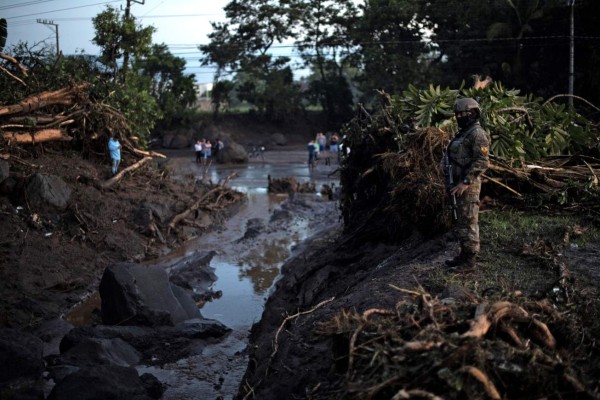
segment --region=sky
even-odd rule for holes
[[[7,45],[5,51],[20,41],[27,42],[31,45],[43,42],[56,47],[56,30],[58,30],[59,47],[63,54],[73,54],[82,50],[86,53],[95,55],[99,54],[99,48],[92,43],[94,35],[92,19],[109,5],[115,8],[125,10],[126,0],[0,0],[0,18],[6,18],[8,26]],[[138,0],[131,3],[131,12],[143,26],[153,26],[157,29],[153,36],[153,43],[165,43],[175,56],[186,59],[187,63],[186,73],[196,75],[196,81],[201,84],[211,82],[214,70],[209,67],[200,67],[198,45],[208,43],[208,34],[212,31],[211,22],[225,22],[224,6],[231,0]]]

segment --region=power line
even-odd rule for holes
[[[123,0],[111,0],[113,1],[108,1],[100,3],[96,3],[87,5],[73,7],[61,9],[52,10],[48,11],[40,12],[29,14],[19,16],[9,17],[6,18],[7,20],[26,17],[31,16],[41,15],[53,13],[55,12],[66,11],[83,8],[101,5],[105,5],[107,4],[120,2]]]
[[[36,0],[34,1],[30,1],[18,4],[12,5],[0,6],[0,10],[7,10],[31,5],[36,5],[42,3],[53,1],[56,1],[54,0]]]

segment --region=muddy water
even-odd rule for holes
[[[309,217],[292,213],[292,220],[276,229],[271,227],[248,243],[240,241],[246,230],[247,221],[254,219],[264,220],[267,225],[272,214],[287,199],[286,195],[272,195],[267,193],[267,175],[277,178],[293,176],[300,182],[314,182],[318,190],[324,184],[338,183],[336,176],[329,176],[337,166],[318,166],[313,172],[307,168],[304,151],[282,151],[275,153],[265,152],[264,160],[251,160],[249,164],[241,167],[227,166],[202,167],[193,163],[192,156],[185,153],[171,154],[171,158],[180,157],[175,164],[181,176],[192,174],[198,179],[209,179],[214,183],[223,181],[234,172],[238,176],[230,182],[230,187],[247,194],[248,201],[237,214],[230,219],[219,230],[205,234],[197,240],[190,241],[183,250],[183,254],[199,250],[213,250],[217,252],[209,265],[215,269],[217,280],[212,287],[213,291],[222,291],[222,296],[204,305],[200,311],[204,317],[218,320],[233,330],[224,341],[210,345],[200,350],[198,355],[161,367],[145,366],[138,367],[139,373],[150,372],[168,387],[162,399],[232,399],[237,392],[248,361],[244,351],[251,325],[260,319],[266,299],[283,263],[291,254],[293,247],[322,227],[317,221],[336,220],[329,215],[328,219],[316,214]],[[336,214],[335,204],[330,202],[327,206],[315,211]]]

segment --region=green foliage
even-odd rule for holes
[[[418,89],[410,83],[407,91],[404,91],[402,96],[394,96],[393,99],[396,106],[396,110],[402,120],[411,120],[416,127],[425,127],[434,126],[438,127],[454,115],[452,107],[459,91],[446,88],[442,90],[440,86],[434,87],[431,83],[428,89],[422,90]]]
[[[452,109],[452,105],[457,97],[473,97],[479,102],[482,112],[482,124],[491,135],[491,153],[513,164],[528,161],[536,160],[546,156],[567,155],[587,151],[598,147],[598,131],[596,127],[572,108],[528,96],[520,96],[518,90],[505,88],[501,83],[496,82],[484,89],[462,88],[455,90],[431,85],[426,89],[419,89],[412,85],[400,96],[394,96],[394,107],[400,118],[416,127],[436,126],[449,132],[456,132],[457,128]]]
[[[115,79],[118,73],[118,61],[122,59],[126,53],[139,57],[148,55],[151,51],[152,35],[155,30],[153,27],[145,27],[137,26],[133,17],[127,18],[121,15],[120,11],[108,5],[104,11],[93,18],[93,23],[96,33],[92,41],[101,48],[101,54],[100,59],[102,63],[112,68]],[[123,69],[126,74],[127,68],[127,60],[123,60],[124,62]]]
[[[114,81],[105,82],[105,86],[102,88],[106,96],[104,101],[116,109],[121,111],[126,118],[131,134],[138,138],[141,145],[145,145],[151,132],[157,121],[163,116],[155,98],[150,93],[147,89],[150,80],[149,78],[140,76],[134,73],[130,73],[128,80],[128,84],[125,86],[120,85]]]
[[[194,83],[194,75],[187,75],[184,73],[186,64],[185,60],[174,56],[168,49],[166,45],[162,44],[153,46],[151,52],[147,58],[143,60],[135,60],[133,69],[141,75],[150,79],[150,92],[156,100],[161,112],[164,117],[159,123],[163,126],[169,126],[182,120],[187,108],[195,103],[197,96],[196,89]]]

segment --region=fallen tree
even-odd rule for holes
[[[369,240],[391,242],[401,240],[418,231],[428,236],[447,231],[451,223],[447,209],[444,179],[440,172],[439,166],[446,146],[456,129],[455,122],[446,116],[436,124],[441,127],[417,127],[405,116],[410,106],[419,115],[430,115],[427,121],[432,122],[437,97],[456,96],[456,92],[443,93],[430,95],[432,101],[422,106],[407,105],[402,101],[381,92],[379,108],[372,113],[360,106],[357,115],[344,129],[344,147],[351,151],[343,157],[340,177],[342,189],[341,208],[347,232]],[[495,154],[490,157],[490,167],[483,177],[482,197],[518,207],[548,206],[567,207],[572,210],[599,207],[598,176],[600,172],[600,159],[596,156],[600,147],[597,135],[595,140],[590,140],[590,133],[598,132],[592,123],[582,126],[576,126],[568,147],[556,147],[556,153],[537,157],[541,151],[538,147],[530,153],[523,154],[521,159],[508,158]],[[562,132],[564,125],[554,126],[538,112],[537,117],[512,122],[518,131],[524,127]],[[487,127],[492,136],[492,146],[497,139],[501,154],[511,155],[512,144],[506,144],[507,129],[512,125],[501,124],[497,127],[490,123]],[[513,112],[507,100],[497,112],[502,113]],[[548,142],[564,143],[558,138],[547,138]],[[447,112],[442,106],[437,112],[441,115]],[[542,150],[547,153],[554,150],[552,146]],[[490,121],[506,119],[489,116]],[[418,97],[418,92],[412,94],[411,101]],[[558,110],[558,114],[564,117],[564,110]],[[579,143],[573,138],[581,138]]]

